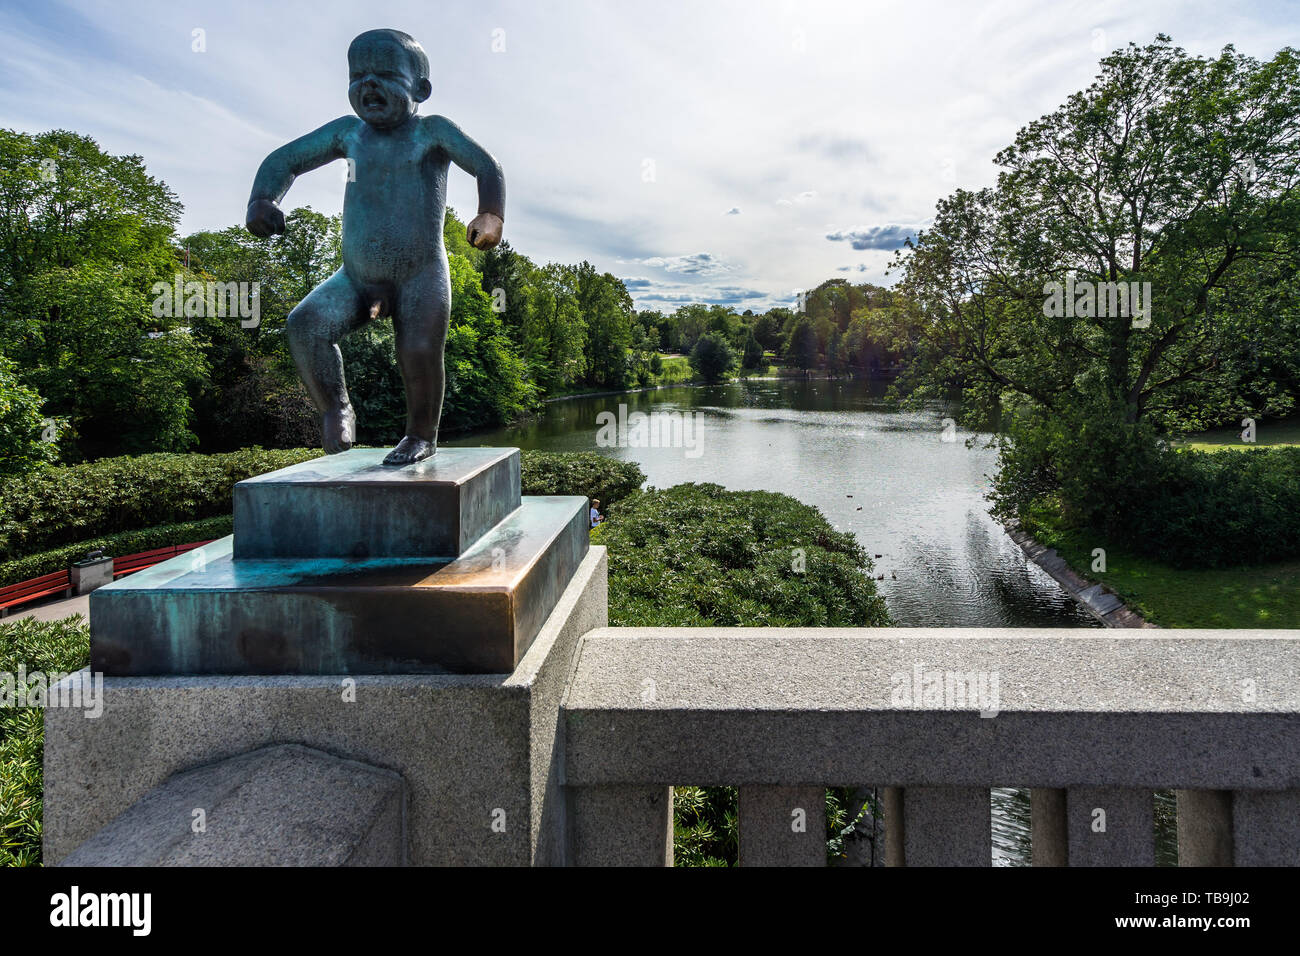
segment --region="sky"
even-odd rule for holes
[[[1105,53],[1131,42],[1147,44],[1162,32],[1193,54],[1214,55],[1227,43],[1259,59],[1300,43],[1300,0],[1257,2],[934,0],[580,2],[576,0],[301,2],[80,2],[0,0],[0,126],[32,133],[60,127],[92,136],[110,154],[139,154],[185,205],[181,233],[241,224],[255,170],[270,150],[348,112],[346,49],[351,38],[368,28],[391,27],[412,34],[430,55],[433,93],[420,112],[447,115],[500,160],[508,183],[504,238],[535,262],[588,262],[623,279],[641,309],[700,301],[762,312],[831,277],[890,284],[886,270],[905,237],[926,225],[937,201],[957,188],[981,188],[997,179],[993,157],[1024,126],[1088,85]],[[341,161],[300,177],[281,205],[340,212],[346,169]],[[453,166],[448,201],[466,221],[477,209],[474,180]]]

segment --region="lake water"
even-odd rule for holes
[[[536,419],[505,429],[449,440],[448,445],[514,446],[551,451],[592,451],[639,463],[652,486],[665,487],[684,482],[715,482],[731,489],[780,491],[818,508],[837,529],[853,532],[874,559],[878,587],[894,620],[902,626],[1096,627],[1101,625],[1032,562],[989,515],[984,497],[997,458],[981,436],[944,427],[945,411],[899,412],[882,402],[881,389],[859,380],[804,380],[774,379],[707,387],[679,387],[611,396],[574,398],[550,403]],[[700,430],[690,448],[600,447],[601,412],[619,416],[623,412],[698,414]],[[999,788],[993,796],[994,863],[1021,866],[1029,861],[1029,792]]]
[[[597,398],[583,397],[551,403],[540,417],[518,426],[455,440],[447,444],[515,446],[553,451],[594,451],[639,463],[650,485],[665,487],[684,482],[715,482],[730,489],[781,491],[818,508],[837,529],[853,532],[874,559],[877,573],[886,577],[876,583],[896,623],[906,626],[1094,626],[1098,623],[1022,553],[987,512],[987,475],[995,469],[995,453],[982,445],[966,448],[970,434],[959,430],[945,442],[942,411],[902,412],[890,410],[865,382],[854,380],[752,380],[717,387],[675,388]],[[697,448],[605,448],[597,446],[599,413],[617,414],[622,403],[629,414],[663,412],[700,413]]]

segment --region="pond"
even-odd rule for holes
[[[996,453],[987,446],[987,436],[956,429],[944,410],[897,411],[882,400],[883,386],[860,380],[751,379],[719,386],[670,388],[606,396],[583,396],[549,403],[538,417],[515,426],[446,441],[450,445],[514,446],[551,451],[592,451],[639,463],[652,486],[665,487],[684,482],[715,482],[729,489],[780,491],[819,508],[836,529],[853,532],[873,558],[879,589],[895,622],[903,626],[1100,627],[1054,580],[1030,561],[987,511],[988,476],[996,469]],[[999,788],[993,798],[994,863],[1020,866],[1028,862],[1029,792]],[[674,432],[679,447],[626,447],[647,444],[645,431],[628,428],[626,445],[609,447],[610,419],[634,422],[636,414],[691,416],[699,431]]]
[[[541,416],[518,426],[446,442],[455,445],[508,445],[552,451],[594,451],[639,463],[650,485],[665,487],[684,482],[715,482],[730,489],[780,491],[817,507],[837,529],[853,532],[873,558],[880,590],[895,621],[902,626],[1097,626],[1097,622],[1022,553],[987,512],[987,475],[995,469],[995,455],[978,435],[950,428],[945,436],[943,411],[899,412],[885,406],[879,391],[860,380],[776,380],[753,380],[713,387],[681,387],[609,396],[567,399],[549,404]],[[699,432],[693,448],[599,447],[601,413],[617,417],[622,404],[625,418],[636,413],[699,413]]]

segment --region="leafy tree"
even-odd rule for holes
[[[196,279],[213,281],[258,283],[259,317],[255,326],[217,316],[197,317],[190,322],[210,369],[209,381],[195,399],[196,431],[204,448],[231,449],[256,444],[287,448],[319,441],[319,422],[291,358],[284,330],[288,314],[299,301],[341,265],[341,216],[326,217],[304,206],[288,213],[286,234],[258,240],[240,226],[192,234],[184,240],[185,255]]]
[[[828,339],[826,351],[826,362],[829,371],[834,374],[842,373],[847,368],[847,361],[843,346],[843,335],[837,327],[831,331]]]
[[[742,366],[747,369],[757,369],[763,365],[764,351],[751,328],[747,332],[744,342],[742,357]]]
[[[535,379],[545,392],[554,393],[580,382],[586,374],[586,360],[584,349],[587,326],[580,308],[574,273],[570,267],[549,263],[546,267],[531,269],[527,295],[527,308],[523,333],[524,351]]]
[[[753,324],[752,330],[755,337],[763,349],[775,352],[779,350],[781,339],[781,327],[783,318],[779,313],[784,310],[772,310],[758,317]]]
[[[702,336],[697,342],[689,357],[691,369],[708,383],[716,383],[724,379],[735,363],[735,356],[725,335],[720,332],[711,332]]]
[[[923,232],[904,257],[902,289],[925,310],[924,339],[934,382],[961,380],[973,414],[987,414],[1010,392],[1049,412],[1072,400],[1082,387],[1121,407],[1127,425],[1152,413],[1164,427],[1204,425],[1207,411],[1178,405],[1190,382],[1214,404],[1211,413],[1226,419],[1269,390],[1259,369],[1223,359],[1254,349],[1294,355],[1288,324],[1275,321],[1278,307],[1293,311],[1300,211],[1296,185],[1300,170],[1295,128],[1300,119],[1300,63],[1289,48],[1262,64],[1227,47],[1217,59],[1191,58],[1162,36],[1143,49],[1132,45],[1105,58],[1097,81],[1054,112],[1026,126],[996,160],[1003,168],[996,189],[959,191],[939,204],[932,228]],[[1151,283],[1150,326],[1135,327],[1132,317],[1080,301],[1075,315],[1045,315],[1047,283]],[[1226,302],[1237,304],[1229,321],[1215,317]]]
[[[45,397],[49,415],[69,420],[60,451],[71,459],[112,450],[182,449],[193,444],[192,397],[206,378],[207,366],[195,340],[185,326],[153,316],[151,288],[158,280],[170,286],[180,268],[170,243],[181,207],[168,187],[148,175],[140,156],[110,156],[89,137],[59,130],[35,135],[0,130],[0,335],[0,350],[17,364],[21,383]]]
[[[595,387],[622,388],[627,377],[626,353],[631,341],[632,300],[622,282],[609,273],[601,274],[585,261],[573,270],[578,307],[586,326],[586,340],[584,350],[586,362],[586,384]]]
[[[45,464],[52,464],[57,458],[57,437],[60,423],[43,418],[41,410],[43,401],[37,392],[20,384],[17,379],[13,363],[0,354],[0,477],[22,474]]]
[[[791,331],[787,348],[786,354],[791,363],[805,372],[817,364],[818,354],[818,344],[816,334],[813,329],[812,324],[807,317],[801,317],[795,323]]]
[[[529,284],[535,268],[528,258],[515,251],[508,241],[503,241],[496,247],[482,252],[481,265],[483,290],[491,297],[492,307],[499,314],[503,327],[518,347],[525,344],[528,321],[529,295]]]
[[[449,259],[452,297],[452,311],[445,355],[446,383],[443,418],[449,431],[464,430],[507,422],[532,409],[538,398],[537,388],[528,379],[526,365],[503,330],[488,295],[482,291],[481,278],[467,259],[453,254]]]
[[[958,192],[939,203],[932,225],[903,253],[901,292],[917,305],[913,398],[959,391],[968,423],[1003,421],[1007,430],[993,496],[997,513],[1025,518],[1044,508],[1071,522],[1180,556],[1175,560],[1206,560],[1204,542],[1214,541],[1220,554],[1270,556],[1300,553],[1283,504],[1292,463],[1287,456],[1252,456],[1239,462],[1169,449],[1158,437],[1250,415],[1278,415],[1295,408],[1300,365],[1296,342],[1300,248],[1300,59],[1288,48],[1263,63],[1226,48],[1215,58],[1190,57],[1163,36],[1144,48],[1131,44],[1103,59],[1097,80],[1054,112],[1026,126],[996,159],[1002,170],[995,188]],[[1141,310],[1121,308],[1120,286],[1142,290]],[[1256,542],[1268,527],[1268,548]]]
[[[677,330],[678,348],[688,353],[692,350],[698,340],[707,330],[708,323],[711,317],[709,308],[702,304],[690,304],[678,308],[674,316]]]

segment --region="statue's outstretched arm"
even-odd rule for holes
[[[441,147],[455,164],[477,178],[479,199],[478,213],[495,215],[498,219],[504,219],[505,186],[503,173],[500,164],[481,146],[467,135],[453,122],[443,117],[435,117],[437,145]]]
[[[273,151],[262,163],[255,178],[249,201],[266,200],[277,202],[285,195],[297,176],[345,156],[343,136],[358,121],[351,117],[341,117]]]

